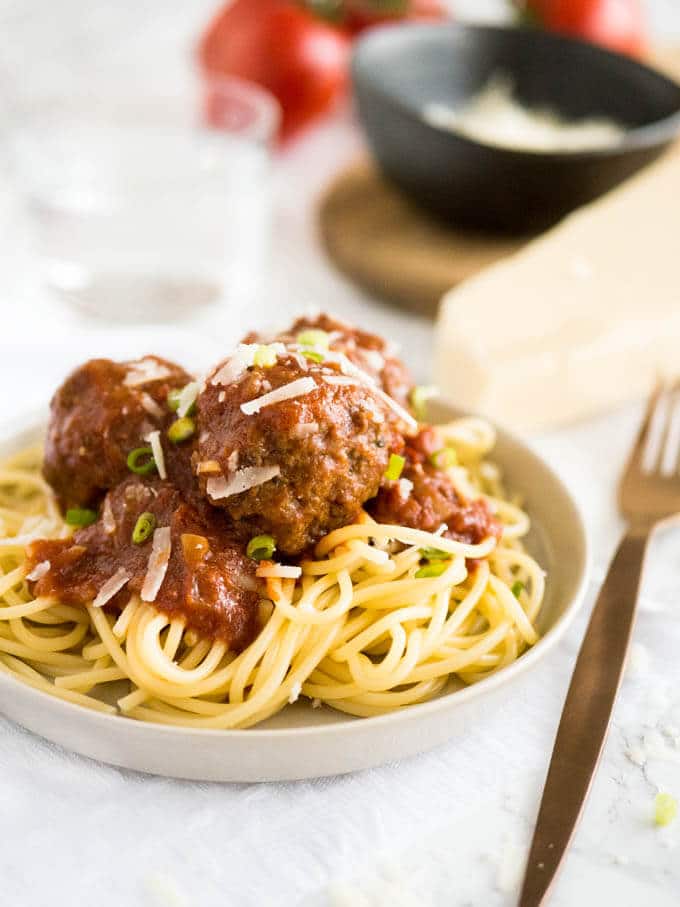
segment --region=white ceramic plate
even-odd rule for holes
[[[326,708],[312,710],[310,703],[301,701],[255,728],[243,730],[189,729],[156,725],[98,713],[47,695],[7,675],[0,673],[0,709],[10,718],[31,731],[80,754],[142,772],[206,781],[268,781],[300,779],[351,772],[417,754],[464,732],[469,721],[511,697],[514,681],[548,654],[566,631],[585,594],[589,556],[585,529],[576,504],[555,473],[523,443],[501,429],[493,458],[502,467],[508,487],[521,492],[534,526],[526,544],[548,573],[546,597],[539,621],[540,641],[510,666],[475,685],[443,694],[436,699],[376,718],[350,718]],[[36,441],[43,434],[42,419],[34,418],[0,442],[0,457],[4,457]],[[460,414],[439,403],[431,408],[432,421],[445,421]]]

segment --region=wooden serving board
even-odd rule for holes
[[[361,160],[340,173],[321,197],[318,212],[320,232],[325,250],[338,269],[358,285],[375,296],[426,315],[435,315],[441,297],[446,291],[493,262],[518,250],[532,237],[497,237],[471,232],[438,222],[429,216],[385,180],[371,161]],[[656,51],[651,62],[680,81],[680,47]]]

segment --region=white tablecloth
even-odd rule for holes
[[[14,907],[95,904],[99,907],[288,907],[400,907],[508,907],[513,904],[562,701],[592,598],[620,529],[614,505],[615,482],[640,411],[632,408],[534,440],[538,451],[556,466],[582,503],[594,540],[596,569],[586,609],[554,656],[533,670],[505,711],[483,714],[467,736],[421,757],[355,775],[294,784],[230,785],[197,784],[137,775],[76,757],[0,719],[0,878],[4,903]],[[622,907],[675,907],[680,901],[680,820],[663,831],[652,826],[653,798],[659,789],[680,795],[679,533],[660,536],[653,549],[633,651],[601,770],[554,899],[555,907],[609,903]],[[0,190],[0,354],[1,420],[9,426],[20,411],[44,405],[52,389],[70,366],[91,355],[129,356],[152,349],[199,366],[224,352],[223,338],[170,328],[109,328],[82,319],[49,297],[40,286],[16,197],[6,179]],[[289,149],[277,164],[278,211],[274,260],[268,290],[247,326],[317,305],[385,333],[403,344],[404,354],[420,380],[427,379],[432,326],[423,319],[394,311],[360,294],[327,266],[315,237],[312,200],[329,175],[356,152],[360,140],[343,115]],[[39,30],[45,48],[54,37],[47,5],[5,2],[4,60],[15,67],[23,52],[15,44],[34,27],[29,14],[46,17]],[[113,62],[142,39],[115,6],[96,10],[104,35],[115,23],[117,39],[105,44]],[[80,4],[64,4],[76,35]],[[656,4],[655,13],[670,23],[670,0]],[[153,30],[151,14],[142,17],[146,37]],[[161,19],[166,4],[150,4]],[[64,23],[53,25],[63,44]],[[181,20],[179,6],[165,22]],[[209,3],[192,14],[199,21]]]

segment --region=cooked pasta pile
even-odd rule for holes
[[[469,497],[485,496],[504,529],[500,543],[491,537],[474,546],[434,533],[375,522],[364,512],[355,523],[329,533],[316,545],[315,560],[301,562],[301,579],[270,578],[260,608],[262,630],[241,654],[228,651],[224,642],[197,638],[179,618],[170,619],[134,595],[119,614],[89,605],[82,607],[31,596],[24,566],[26,545],[35,539],[67,537],[72,530],[63,521],[51,490],[41,476],[41,449],[23,451],[0,465],[0,668],[38,688],[79,705],[146,721],[205,728],[246,728],[258,723],[300,697],[357,716],[372,716],[433,698],[455,679],[469,685],[515,661],[538,638],[534,625],[544,597],[544,573],[520,542],[529,529],[528,515],[506,496],[497,467],[485,459],[495,443],[493,429],[481,419],[460,419],[438,429],[457,454],[457,464],[448,470],[459,492]]]

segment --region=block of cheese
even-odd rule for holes
[[[578,211],[509,258],[495,264],[448,293],[442,303],[436,331],[435,381],[442,395],[458,405],[527,432],[586,417],[648,393],[658,373],[680,375],[680,152],[675,149],[603,198]]]

